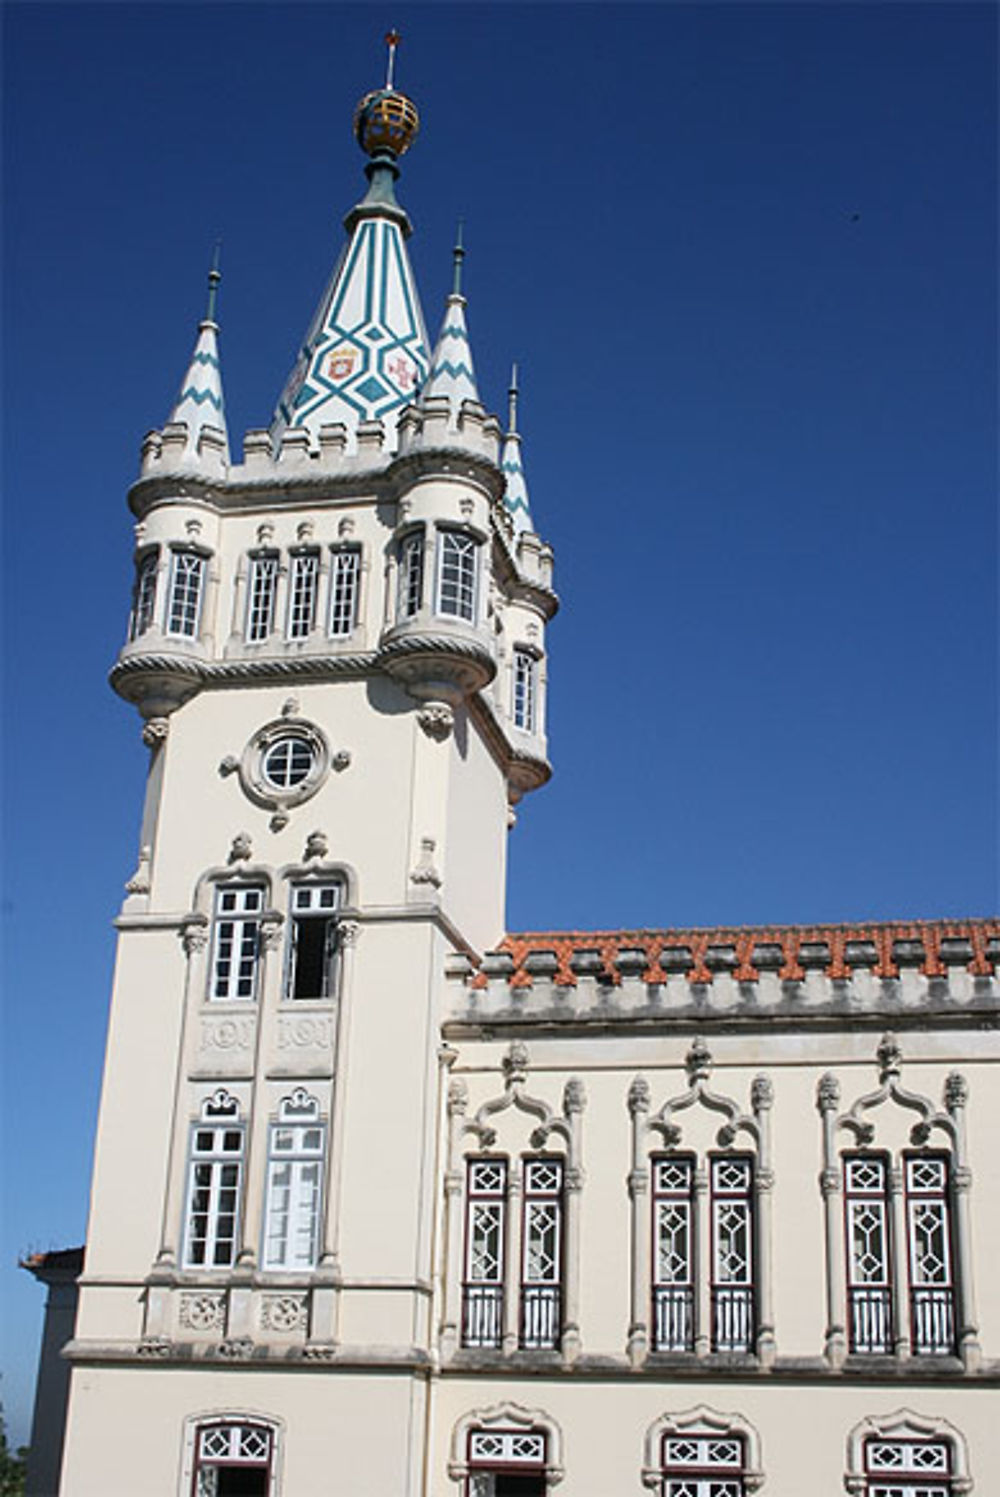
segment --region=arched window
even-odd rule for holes
[[[759,1439],[755,1430],[739,1415],[718,1413],[704,1405],[680,1414],[664,1414],[647,1430],[642,1477],[644,1484],[660,1497],[748,1497],[762,1485]]]
[[[274,1426],[259,1419],[233,1416],[195,1422],[191,1431],[193,1449],[191,1497],[276,1497],[276,1448],[277,1432]]]
[[[505,1403],[486,1409],[474,1410],[458,1422],[453,1433],[449,1476],[460,1485],[461,1497],[544,1497],[563,1476],[561,1431],[552,1419],[541,1410],[531,1410],[513,1403]]]
[[[851,1431],[847,1441],[848,1469],[845,1475],[845,1488],[856,1497],[957,1497],[972,1490],[965,1444],[958,1431],[944,1421],[924,1418],[904,1409],[890,1416],[865,1419]]]

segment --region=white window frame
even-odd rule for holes
[[[711,1343],[713,1351],[752,1353],[755,1345],[756,1323],[755,1216],[754,1159],[750,1154],[709,1155],[711,1242]],[[743,1238],[742,1262],[733,1263],[733,1237],[741,1231]]]
[[[276,551],[261,551],[250,555],[247,582],[247,597],[244,636],[247,643],[260,643],[267,640],[273,632],[275,625],[278,581],[280,569],[280,554]]]
[[[502,1345],[504,1328],[504,1288],[506,1280],[508,1197],[510,1166],[507,1156],[475,1156],[466,1159],[466,1213],[464,1267],[462,1294],[462,1345],[473,1348],[499,1349]],[[496,1244],[490,1251],[492,1271],[484,1272],[483,1245],[488,1239]]]
[[[328,633],[331,638],[345,638],[350,636],[357,627],[359,614],[361,568],[361,547],[356,545],[332,547],[329,592]]]
[[[904,1408],[894,1413],[864,1419],[849,1432],[847,1440],[847,1468],[844,1475],[844,1487],[854,1497],[960,1497],[973,1491],[974,1485],[969,1466],[967,1444],[960,1431],[946,1420],[923,1416]]]
[[[303,1002],[311,999],[328,1001],[336,996],[339,977],[339,913],[344,901],[344,884],[342,879],[328,879],[323,881],[292,883],[290,894],[288,936],[284,990],[284,998],[290,1002]],[[323,925],[323,946],[321,992],[296,997],[295,990],[298,978],[298,961],[303,923]]]
[[[265,1471],[268,1497],[276,1492],[280,1434],[277,1426],[256,1416],[235,1414],[204,1416],[188,1421],[187,1454],[182,1490],[183,1497],[216,1497],[218,1483],[216,1473],[219,1469],[254,1468]]]
[[[136,563],[133,607],[129,635],[131,640],[138,639],[152,628],[155,622],[160,559],[158,547],[143,552]]]
[[[203,1103],[200,1119],[192,1125],[189,1148],[188,1183],[185,1202],[183,1263],[185,1268],[210,1270],[232,1268],[239,1253],[244,1169],[245,1131],[236,1100],[221,1090]],[[196,1222],[204,1218],[204,1229],[196,1231]],[[207,1198],[200,1202],[198,1192],[207,1191]],[[228,1244],[228,1250],[219,1255],[222,1244]],[[201,1257],[194,1251],[199,1242],[201,1246]],[[223,1225],[229,1222],[229,1230],[222,1232]]]
[[[211,958],[209,965],[209,1001],[254,1003],[257,997],[260,967],[260,927],[264,914],[266,890],[263,884],[252,882],[226,882],[215,885]]]
[[[956,1321],[955,1252],[951,1205],[951,1160],[948,1153],[905,1153],[903,1158],[912,1349],[915,1355],[956,1355]],[[925,1251],[927,1221],[940,1236],[937,1268],[930,1264]],[[938,1177],[934,1185],[928,1182],[933,1171]]]
[[[398,541],[397,619],[402,621],[415,617],[423,606],[425,578],[425,536],[422,529],[409,532]]]
[[[286,639],[290,641],[307,639],[315,627],[319,591],[320,553],[318,549],[311,547],[291,552],[286,625]]]
[[[650,1161],[652,1177],[652,1296],[652,1345],[654,1351],[693,1352],[696,1332],[697,1213],[695,1207],[695,1158],[688,1154],[654,1154]],[[682,1233],[685,1251],[681,1256],[681,1269],[667,1273],[664,1268],[661,1250],[663,1233],[667,1230],[673,1231],[674,1219]]]
[[[703,1404],[684,1412],[663,1414],[646,1430],[641,1481],[659,1497],[748,1497],[762,1486],[764,1480],[759,1436],[755,1428],[740,1414],[719,1412]]]
[[[169,581],[167,592],[165,630],[166,635],[178,638],[197,639],[199,633],[205,593],[206,555],[188,548],[178,547],[171,550]]]
[[[523,646],[515,646],[513,653],[513,719],[515,727],[530,733],[538,732],[538,659],[533,651]]]
[[[847,1273],[848,1347],[853,1354],[889,1355],[893,1352],[895,1331],[893,1309],[894,1269],[889,1184],[891,1159],[883,1153],[867,1154],[852,1152],[843,1155],[845,1249]],[[865,1253],[873,1262],[868,1267],[859,1250],[863,1232],[866,1245]]]
[[[456,528],[442,527],[437,530],[436,548],[435,612],[444,617],[455,618],[475,624],[477,613],[479,559],[480,543],[469,532]]]
[[[523,1202],[520,1301],[520,1346],[524,1349],[558,1350],[562,1331],[565,1210],[564,1205],[565,1170],[562,1156],[527,1156],[522,1160]]]
[[[261,1262],[266,1271],[307,1272],[315,1267],[319,1255],[323,1200],[323,1177],[326,1131],[317,1099],[299,1088],[279,1104],[277,1120],[270,1125],[266,1197]]]

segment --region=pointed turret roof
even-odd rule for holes
[[[465,317],[466,301],[461,291],[461,277],[464,254],[460,227],[454,253],[453,289],[447,299],[444,318],[432,358],[430,372],[421,393],[421,402],[433,397],[445,397],[450,401],[452,418],[456,420],[464,400],[479,401],[472,357]]]
[[[534,529],[530,511],[527,487],[522,463],[520,435],[517,428],[518,372],[515,363],[512,367],[508,414],[508,428],[505,434],[501,458],[501,467],[506,479],[505,506],[512,520],[515,536]]]
[[[169,417],[169,423],[185,423],[188,429],[188,450],[196,453],[203,429],[211,428],[222,434],[225,462],[229,461],[228,442],[218,345],[218,325],[214,318],[217,287],[221,279],[217,249],[209,275],[208,302],[204,319],[200,322],[196,344],[176,401]]]
[[[428,339],[405,242],[411,230],[408,217],[395,198],[394,184],[399,174],[398,159],[409,147],[420,125],[413,102],[391,88],[392,46],[387,87],[366,95],[355,114],[355,135],[369,159],[365,169],[370,184],[366,195],[344,220],[349,238],[320,301],[275,412],[271,434],[278,439],[286,428],[306,428],[316,444],[321,425],[342,422],[352,439],[360,423],[381,418],[386,425],[386,449],[395,449],[398,412],[414,399],[428,372]]]

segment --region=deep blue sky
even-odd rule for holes
[[[399,188],[417,228],[410,246],[431,330],[440,318],[456,218],[465,218],[470,329],[485,402],[501,406],[511,357],[521,361],[526,462],[537,525],[554,545],[564,609],[551,634],[551,787],[526,802],[512,842],[512,928],[802,922],[987,913],[996,908],[996,10],[987,4],[575,5],[237,5],[8,5],[5,11],[7,687],[6,1012],[8,1194],[0,1256],[9,1313],[4,1398],[17,1437],[25,1437],[42,1295],[12,1261],[23,1251],[82,1241],[112,952],[111,920],[134,865],[144,758],[137,718],[103,684],[126,624],[132,535],[124,500],[144,431],[165,420],[191,347],[213,240],[224,237],[221,315],[230,434],[266,423],[341,240],[340,219],[364,188],[349,121],[357,96],[380,80],[385,25],[404,31],[397,81],[419,102],[424,126]]]

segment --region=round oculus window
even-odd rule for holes
[[[290,790],[303,784],[308,778],[316,763],[316,752],[312,744],[304,738],[296,735],[288,735],[277,739],[268,746],[261,756],[261,775],[267,784],[280,791]]]
[[[259,805],[273,809],[291,807],[309,799],[324,782],[331,768],[331,751],[325,736],[315,724],[303,719],[284,718],[267,724],[255,733],[243,751],[239,765],[240,780],[245,793]]]

